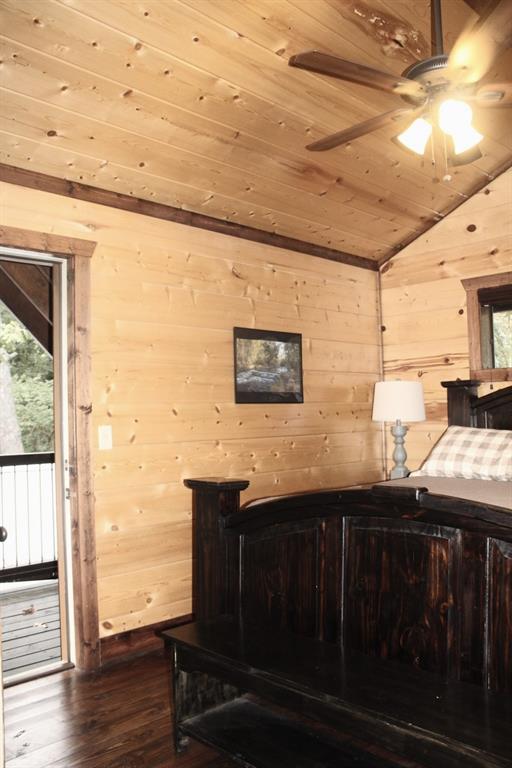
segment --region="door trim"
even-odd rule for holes
[[[0,246],[29,250],[66,259],[67,271],[68,338],[68,388],[69,476],[75,641],[75,655],[77,667],[84,670],[97,670],[101,665],[98,614],[94,503],[91,452],[91,426],[92,404],[90,378],[90,260],[96,246],[96,242],[29,230],[2,226],[0,230]]]

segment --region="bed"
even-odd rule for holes
[[[248,487],[248,481],[213,478],[186,480],[193,493],[193,608],[197,624],[163,634],[173,657],[176,749],[188,733],[233,755],[242,746],[233,746],[234,722],[250,719],[246,693],[263,695],[264,704],[254,717],[268,717],[268,705],[284,704],[295,728],[307,734],[311,725],[297,726],[296,718],[306,713],[311,721],[334,724],[336,732],[370,738],[370,752],[377,743],[385,752],[383,765],[460,766],[512,766],[512,511],[510,483],[420,476],[368,486],[305,493],[239,504],[240,491]],[[447,382],[449,425],[496,430],[512,430],[512,386],[478,398],[474,381]],[[259,740],[251,753],[248,745],[241,764],[266,768],[274,764],[270,756],[258,757]],[[333,757],[333,765],[375,765],[367,756],[350,758]],[[330,765],[329,760],[308,763],[296,754],[279,765]],[[296,648],[294,668],[286,648]],[[232,713],[223,731],[222,720],[227,710]],[[281,733],[276,723],[267,726],[274,733]],[[227,731],[226,743],[219,737]]]

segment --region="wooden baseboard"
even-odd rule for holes
[[[131,658],[158,650],[163,649],[163,641],[157,636],[158,632],[188,623],[193,620],[193,615],[189,614],[164,621],[100,639],[100,649],[101,667],[127,660]]]

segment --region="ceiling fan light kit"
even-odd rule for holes
[[[291,56],[288,65],[399,95],[408,106],[375,116],[356,125],[314,142],[306,147],[312,151],[322,151],[338,147],[394,122],[405,128],[391,140],[417,155],[423,156],[429,142],[441,141],[446,165],[460,165],[473,162],[483,156],[477,146],[485,137],[472,126],[473,111],[468,101],[478,108],[512,107],[512,83],[494,83],[478,86],[479,79],[484,76],[496,58],[512,41],[512,0],[492,0],[471,30],[463,32],[455,43],[449,56],[444,54],[441,13],[441,0],[431,0],[432,56],[411,65],[399,76],[377,70],[317,51],[309,51]]]
[[[441,102],[437,111],[437,123],[439,127],[451,140],[450,145],[449,159],[451,162],[453,153],[458,157],[459,162],[449,164],[461,164],[461,159],[465,164],[481,157],[481,153],[469,155],[469,151],[476,147],[484,137],[472,125],[473,112],[470,106],[464,101],[453,99],[448,99]],[[420,116],[414,120],[404,131],[395,137],[397,142],[408,150],[423,157],[428,141],[433,135],[432,122]]]

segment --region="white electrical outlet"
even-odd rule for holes
[[[111,425],[102,425],[98,427],[98,445],[100,450],[111,450],[113,446],[112,429]]]

